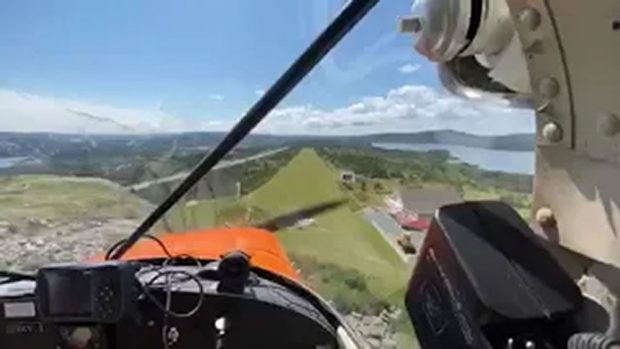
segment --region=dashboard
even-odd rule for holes
[[[336,330],[322,308],[290,287],[253,273],[249,275],[240,289],[222,288],[224,281],[214,276],[217,265],[211,268],[183,267],[139,268],[123,274],[134,276],[130,287],[122,288],[123,281],[109,283],[121,279],[110,277],[109,269],[103,273],[90,267],[77,266],[85,275],[75,275],[76,269],[60,267],[63,277],[73,273],[69,281],[39,272],[39,280],[19,280],[0,283],[0,347],[4,349],[78,349],[193,348],[242,348],[255,347],[286,348],[337,348]],[[102,279],[98,274],[106,275]],[[99,279],[107,280],[103,284]]]

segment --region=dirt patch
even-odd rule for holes
[[[129,235],[140,222],[139,220],[121,219],[88,219],[80,221],[64,222],[56,222],[45,220],[33,220],[29,221],[29,228],[16,228],[10,225],[0,225],[0,238],[2,242],[3,252],[0,256],[0,268],[15,271],[33,272],[42,265],[59,262],[71,262],[84,261],[105,250],[115,242]]]

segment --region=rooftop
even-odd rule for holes
[[[419,214],[432,214],[438,208],[445,205],[464,201],[463,200],[458,192],[452,188],[423,188],[421,189],[411,189],[403,190],[400,194],[404,209]]]

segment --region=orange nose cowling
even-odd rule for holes
[[[255,267],[272,272],[296,281],[301,281],[300,276],[293,267],[291,262],[276,235],[271,232],[254,228],[223,228],[211,230],[197,230],[184,233],[171,233],[157,236],[173,256],[188,255],[201,260],[216,260],[226,253],[234,251],[242,251],[250,256],[251,264]],[[141,260],[167,258],[163,250],[156,242],[149,240],[142,240],[137,243],[123,256],[122,260]]]

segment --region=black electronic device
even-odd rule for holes
[[[58,323],[114,323],[129,315],[135,310],[137,302],[136,284],[135,275],[137,268],[134,264],[123,262],[108,262],[99,264],[73,265],[61,265],[47,266],[40,269],[37,274],[36,285],[36,302],[40,317],[44,321]]]
[[[581,304],[582,297],[577,287],[552,256],[538,243],[529,227],[512,208],[502,202],[470,202],[442,207],[438,210],[429,229],[407,291],[405,303],[423,348],[486,348],[525,347],[528,342],[539,348],[564,348],[569,337],[574,331],[571,317]]]
[[[52,324],[44,324],[37,316],[34,297],[30,294],[21,296],[15,294],[5,298],[0,289],[0,348],[5,349],[57,349],[56,345],[59,341]]]

